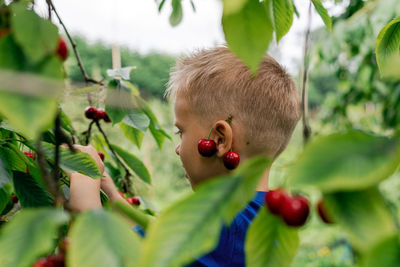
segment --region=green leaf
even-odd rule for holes
[[[352,244],[358,251],[363,252],[367,251],[383,240],[397,232],[390,212],[386,206],[383,198],[375,186],[367,190],[351,192],[339,192],[324,195],[324,205],[328,214],[330,214],[334,221],[341,225],[348,235]]]
[[[391,175],[396,169],[400,163],[400,148],[398,139],[392,139],[385,137],[371,135],[358,131],[352,131],[342,134],[334,134],[321,137],[316,139],[306,147],[303,153],[291,169],[288,176],[290,185],[295,187],[300,186],[314,186],[319,188],[322,192],[348,191],[365,189],[378,183]]]
[[[294,12],[294,14],[298,17],[296,18],[300,18],[300,15],[296,6],[294,3],[294,0],[291,0],[292,5]]]
[[[273,29],[268,9],[264,8],[264,4],[259,2],[258,0],[249,0],[239,12],[231,14],[223,14],[222,22],[225,38],[231,51],[237,55],[250,69],[253,74],[257,73],[258,67],[264,57],[268,47],[272,39]]]
[[[206,183],[199,185],[196,189],[196,193],[191,194],[172,205],[161,213],[157,221],[150,225],[145,241],[143,245],[142,255],[139,266],[146,266],[159,267],[166,266],[171,267],[178,266],[182,266],[191,262],[197,257],[210,251],[216,246],[221,228],[223,222],[230,225],[231,220],[236,216],[238,212],[244,208],[254,196],[259,179],[268,165],[268,161],[264,158],[259,157],[249,160],[241,165],[239,169],[224,177],[212,179]]]
[[[26,173],[15,171],[14,174],[14,180],[13,178],[15,192],[19,199],[22,207],[39,207],[52,206],[54,201],[52,195],[48,192],[38,183],[36,181],[32,176]]]
[[[36,139],[37,137],[42,131],[51,127],[57,111],[57,102],[52,99],[41,98],[16,94],[2,91],[0,91],[0,113],[6,117],[11,125],[30,139]]]
[[[293,21],[293,14],[294,12],[292,0],[271,0],[270,2],[272,6],[274,26],[276,37],[276,41],[279,42],[282,37],[288,32],[292,25]],[[267,3],[266,8],[269,8],[269,5]]]
[[[144,134],[141,131],[122,122],[119,125],[122,132],[125,136],[128,139],[139,148],[141,147],[142,142]]]
[[[9,170],[25,171],[26,169],[26,164],[24,160],[11,148],[7,146],[4,146],[0,147],[0,157],[3,161],[3,162]]]
[[[245,246],[246,266],[253,267],[281,266],[279,267],[289,266],[293,260],[299,245],[298,229],[296,228],[287,226],[280,217],[273,215],[266,211],[265,206],[262,206],[253,222],[251,223],[246,236]]]
[[[223,14],[225,14],[227,15],[239,12],[243,7],[249,0],[223,0]]]
[[[131,127],[141,131],[141,132],[145,132],[149,126],[150,124],[150,119],[142,112],[138,110],[134,110],[129,114],[124,117],[123,122]]]
[[[182,20],[183,16],[183,12],[182,7],[181,0],[172,0],[172,11],[169,19],[170,25],[174,27],[178,25]]]
[[[120,80],[114,79],[109,82],[107,94],[106,105],[105,109],[112,121],[113,125],[120,122],[125,116],[129,114],[136,109],[137,109],[137,105],[135,99],[135,92],[133,93],[129,85]]]
[[[14,35],[16,40],[23,49],[26,54],[30,58],[32,62],[38,62],[45,56],[55,53],[57,45],[58,35],[58,28],[48,20],[42,18],[33,11],[27,9],[25,3],[14,3],[11,5],[14,16],[11,16],[11,21]]]
[[[399,49],[400,45],[400,16],[386,25],[380,32],[377,38],[375,45],[375,50],[378,66],[382,76],[388,70],[389,66],[386,66],[388,62],[392,58],[400,55]]]
[[[67,256],[68,267],[103,267],[137,266],[137,261],[139,257],[141,248],[140,239],[130,228],[129,224],[117,215],[106,211],[102,209],[97,209],[79,215],[71,228],[69,237],[70,239],[70,244]]]
[[[139,96],[140,94],[139,89],[134,85],[128,81],[124,80],[126,81],[120,81],[120,83],[127,87],[129,87],[132,95],[135,96]]]
[[[34,160],[27,156],[19,150],[19,148],[14,144],[8,143],[7,146],[10,149],[7,153],[10,158],[8,159],[7,163],[9,167],[10,170],[14,170],[18,171],[23,172],[25,173],[28,168],[30,173],[30,174],[36,181],[38,183],[44,188],[45,184],[42,178],[41,172],[38,167]],[[17,164],[19,165],[14,165]]]
[[[326,26],[329,30],[330,31],[332,31],[332,22],[331,18],[328,13],[326,9],[323,6],[321,2],[321,0],[311,0],[317,12],[320,16]]]
[[[75,133],[75,131],[72,125],[72,123],[70,119],[65,113],[65,112],[61,110],[60,115],[61,121],[61,125],[63,129],[65,129],[68,133],[73,134]]]
[[[12,34],[10,34],[1,38],[0,39],[0,68],[3,68],[15,70],[20,70],[24,68],[25,62],[26,60],[23,53],[21,49],[15,42],[12,36]]]
[[[158,10],[160,13],[165,3],[165,0],[162,0],[159,5],[158,8]]]
[[[60,167],[68,172],[78,172],[86,175],[93,178],[102,178],[103,176],[99,168],[95,162],[89,154],[78,151],[72,153],[68,148],[60,147]],[[55,146],[48,143],[42,143],[44,152],[46,156],[49,160],[53,161],[54,157],[54,152]]]
[[[374,267],[378,266],[393,267],[398,267],[400,262],[400,237],[398,234],[394,234],[394,235],[384,240],[368,252],[361,255],[361,258],[359,266],[364,267]]]
[[[0,238],[0,251],[7,251],[7,253],[0,253],[0,266],[6,266],[21,267],[32,266],[37,259],[42,256],[47,255],[54,250],[56,243],[55,245],[54,239],[59,235],[59,229],[62,225],[67,223],[69,218],[68,214],[60,210],[43,208],[38,209],[25,209],[18,214],[8,223],[1,229]]]
[[[165,138],[171,139],[171,138],[162,128],[156,117],[150,107],[143,99],[138,99],[140,100],[140,104],[142,108],[142,111],[147,115],[150,120],[150,122],[149,129],[153,136],[160,150],[162,147],[164,140],[165,142]]]
[[[150,175],[146,167],[142,162],[142,161],[130,153],[123,149],[115,145],[112,145],[112,147],[115,151],[129,167],[130,168],[145,182],[149,184],[151,184],[151,180]]]
[[[129,80],[130,79],[130,75],[135,69],[136,71],[136,66],[129,66],[131,67],[126,67],[113,69],[109,69],[107,70],[107,74],[109,77],[116,78],[121,78],[125,80]]]
[[[51,128],[57,109],[57,99],[63,93],[64,84],[62,80],[61,63],[54,56],[46,58],[34,67],[27,68],[31,73],[26,72],[0,71],[0,114],[7,118],[10,125],[30,139],[36,139],[41,132]]]

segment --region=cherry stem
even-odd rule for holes
[[[110,150],[113,154],[119,163],[124,169],[126,173],[125,177],[124,178],[124,184],[125,182],[123,189],[127,192],[123,192],[125,193],[129,192],[130,186],[131,184],[129,179],[132,175],[129,170],[125,165],[120,159],[109,141],[107,136],[101,127],[99,121],[93,121],[95,122],[98,129],[100,131],[104,138],[106,143]]]
[[[90,141],[91,134],[91,130],[92,126],[95,122],[95,120],[92,120],[89,125],[88,128],[88,130],[84,132],[86,136],[85,143],[85,145],[88,145]]]
[[[231,115],[224,121],[228,122],[229,125],[231,125],[232,117]]]
[[[212,132],[213,130],[213,129],[212,127],[209,133],[207,141],[208,140],[209,140]]]

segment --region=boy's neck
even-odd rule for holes
[[[270,169],[269,167],[264,173],[262,177],[259,182],[258,187],[257,185],[256,191],[260,191],[267,192],[268,190],[268,181]]]

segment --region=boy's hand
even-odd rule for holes
[[[97,150],[91,145],[84,146],[76,144],[73,145],[74,148],[90,155],[96,163],[98,166],[102,174],[104,171],[104,164],[100,157],[99,156]],[[66,145],[62,145],[63,147],[67,147]]]
[[[103,178],[101,178],[101,189],[106,193],[109,198],[111,202],[113,202],[117,200],[123,200],[123,198],[119,193],[112,179],[107,172],[104,172],[103,174]]]

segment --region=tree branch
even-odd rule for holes
[[[77,46],[75,42],[72,38],[66,27],[55,8],[54,3],[50,0],[46,0],[47,3],[49,7],[53,10],[64,30],[73,48],[74,53],[78,63],[78,65],[86,82],[90,82],[95,84],[104,85],[103,81],[99,81],[89,77],[83,65],[79,54],[77,50]]]
[[[301,83],[301,87],[300,87],[302,95],[302,113],[303,135],[303,140],[304,146],[308,142],[311,135],[311,129],[308,120],[308,90],[309,68],[309,61],[311,42],[311,37],[310,39],[311,31],[312,5],[310,0],[308,15],[308,22],[306,30],[304,43],[303,60],[303,67]]]

